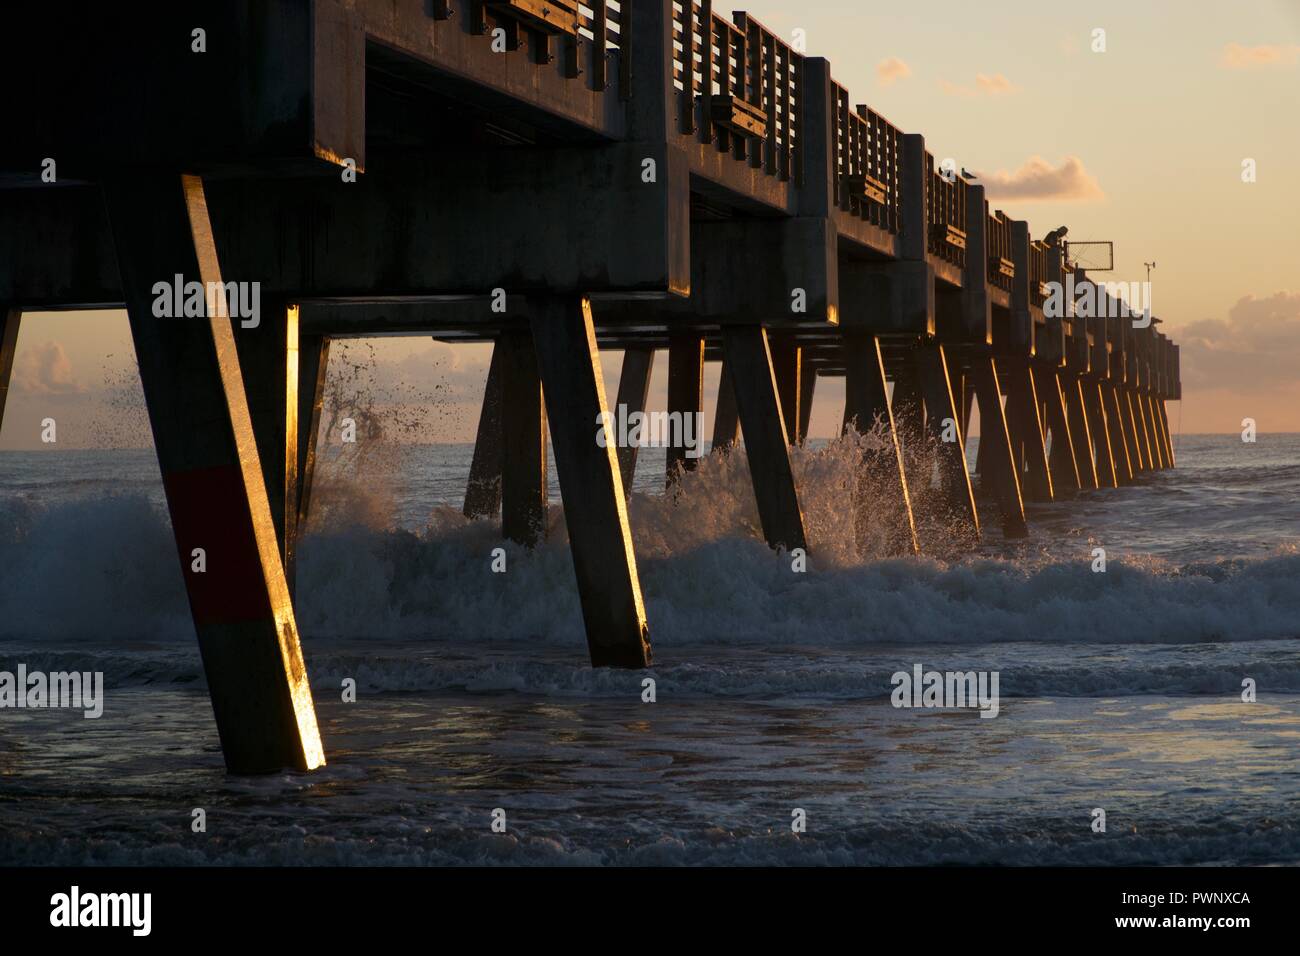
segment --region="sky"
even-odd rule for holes
[[[1034,236],[1068,224],[1070,240],[1113,240],[1116,281],[1142,281],[1152,261],[1152,297],[1164,330],[1182,345],[1183,401],[1170,406],[1171,428],[1183,433],[1240,431],[1242,418],[1254,418],[1260,431],[1300,431],[1300,10],[1300,0],[1140,0],[1064,3],[1018,1],[881,3],[858,0],[802,0],[798,3],[756,2],[747,12],[781,36],[803,31],[808,55],[829,58],[834,78],[904,131],[924,133],[929,151],[976,173],[995,206],[1029,222]],[[41,448],[41,419],[55,417],[62,447],[148,443],[125,312],[28,314],[22,323],[0,448]],[[423,440],[472,441],[489,353],[488,346],[451,346],[416,338],[377,340],[372,351],[350,350],[351,361],[365,360],[380,391],[402,383],[437,397]],[[814,438],[834,434],[842,411],[842,381],[820,383],[811,427]],[[666,394],[666,356],[659,356],[649,406],[662,409]],[[620,354],[602,356],[608,393],[616,392]],[[717,367],[706,375],[706,423],[716,399]],[[1254,181],[1243,181],[1243,164],[1253,160]]]

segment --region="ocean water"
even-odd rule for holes
[[[225,775],[153,456],[148,450],[0,454],[0,669],[103,671],[107,695],[102,719],[67,710],[0,710],[0,864],[531,864],[1297,864],[1300,848],[1300,435],[1262,435],[1254,445],[1233,436],[1180,436],[1177,467],[1125,488],[1031,508],[1028,541],[1003,542],[989,507],[984,539],[972,547],[940,525],[924,528],[931,557],[858,557],[846,504],[854,450],[842,441],[796,453],[813,552],[804,575],[761,543],[744,454],[706,458],[673,497],[662,494],[662,452],[643,451],[630,511],[657,664],[649,673],[590,669],[561,514],[553,500],[549,541],[531,553],[507,543],[507,574],[490,572],[496,527],[458,514],[471,449],[453,445],[389,447],[361,462],[334,455],[322,466],[312,523],[300,549],[298,621],[330,765],[317,773],[238,778]],[[1000,713],[891,707],[892,673],[923,669],[999,672]],[[191,832],[193,809],[206,810],[207,832]],[[344,679],[356,679],[358,700],[342,702]],[[641,701],[644,677],[654,677],[656,702]],[[1093,572],[1094,548],[1106,549],[1106,573]],[[1106,832],[1092,831],[1094,808],[1106,810]],[[1256,683],[1257,701],[1241,701],[1245,678]],[[506,833],[490,829],[495,809],[505,811]]]

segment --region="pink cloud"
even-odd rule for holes
[[[983,95],[996,96],[1018,92],[1019,88],[1001,73],[988,75],[980,73],[976,75],[974,87],[968,87],[955,84],[945,80],[940,81],[940,87],[948,95],[970,98]]]
[[[876,72],[880,86],[890,86],[899,80],[911,76],[911,70],[907,63],[897,57],[889,57],[877,63]]]
[[[1293,66],[1300,62],[1300,45],[1261,45],[1249,47],[1231,42],[1225,45],[1220,61],[1220,66],[1225,69],[1242,70],[1278,66]]]
[[[1104,193],[1094,177],[1087,171],[1079,157],[1067,156],[1058,167],[1042,157],[1036,155],[1031,157],[1015,172],[1000,171],[989,174],[980,173],[979,179],[986,187],[988,199],[1031,201],[1090,201],[1104,199]]]
[[[69,394],[86,392],[86,386],[75,381],[72,365],[61,343],[47,342],[34,348],[24,348],[17,353],[12,374],[12,383],[15,390],[35,394]]]

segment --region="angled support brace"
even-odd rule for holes
[[[1000,398],[1000,387],[995,360],[991,355],[974,357],[970,365],[970,372],[979,405],[981,428],[980,444],[988,446],[980,482],[988,482],[1000,505],[1004,536],[1011,538],[1025,537],[1028,533],[1021,494],[1018,471],[1012,452],[1006,417]]]
[[[965,453],[965,432],[961,424],[962,417],[954,392],[947,358],[942,343],[937,343],[919,346],[917,358],[926,411],[926,427],[939,452],[939,464],[946,510],[951,517],[961,520],[975,535],[979,535],[979,518]]]
[[[502,508],[503,444],[502,381],[503,347],[498,343],[494,343],[476,435],[475,445],[462,513],[469,519],[495,518]]]
[[[1082,486],[1081,470],[1083,466],[1075,460],[1076,449],[1068,416],[1064,392],[1056,368],[1035,364],[1032,369],[1038,396],[1047,411],[1043,422],[1051,438],[1048,465],[1054,495],[1058,496],[1075,494]]]
[[[655,352],[654,348],[627,348],[624,353],[617,397],[617,406],[629,416],[646,411],[650,382],[654,364]],[[633,487],[639,448],[635,436],[630,436],[629,443],[618,446],[618,459],[625,492],[630,497]]]
[[[104,189],[148,413],[226,765],[232,773],[258,773],[293,767],[304,770],[322,766],[325,759],[249,411],[202,184],[197,176],[108,182]],[[208,306],[204,317],[160,318],[153,314],[154,284],[179,275],[208,289]]]
[[[789,454],[788,434],[781,407],[766,330],[761,325],[748,326],[724,326],[723,334],[725,360],[730,368],[760,520],[766,541],[772,548],[807,548],[807,541]]]
[[[885,450],[868,454],[862,465],[854,491],[855,536],[861,553],[868,553],[874,516],[884,528],[884,551],[889,554],[917,554],[920,550],[902,448],[888,395],[885,369],[879,339],[865,331],[845,329],[840,340],[846,371],[844,430],[853,429],[863,436],[871,433],[878,420],[884,430]]]
[[[1040,414],[1040,404],[1028,359],[1015,359],[1008,372],[1006,414],[1012,445],[1022,452],[1025,467],[1022,489],[1026,500],[1038,502],[1052,501],[1054,496],[1052,477],[1047,463],[1043,424]],[[1017,464],[1022,459],[1017,454]]]
[[[1093,443],[1089,421],[1085,409],[1084,382],[1069,372],[1060,372],[1059,381],[1066,404],[1066,416],[1077,469],[1082,490],[1093,490],[1099,487],[1097,468],[1093,453]]]
[[[1116,440],[1111,434],[1112,425],[1108,411],[1104,384],[1096,381],[1080,382],[1083,398],[1083,407],[1094,448],[1099,488],[1114,488],[1119,486],[1119,474],[1116,462]]]
[[[616,447],[608,441],[603,448],[596,441],[597,423],[607,420],[608,409],[589,299],[582,297],[545,298],[529,309],[537,368],[541,374],[566,522],[592,665],[640,668],[651,664],[650,642]]]

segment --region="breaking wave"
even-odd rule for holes
[[[913,649],[944,646],[965,654],[1006,645],[1136,647],[1232,645],[1293,639],[1300,635],[1300,552],[1285,545],[1266,558],[1178,563],[1149,556],[1112,555],[1105,573],[1093,573],[1092,540],[1079,530],[1015,547],[998,542],[945,557],[859,557],[859,535],[845,510],[859,460],[876,439],[867,435],[796,454],[812,550],[807,573],[793,573],[790,555],[769,550],[761,539],[744,450],[704,458],[673,495],[633,495],[630,512],[653,644],[683,693],[875,696],[889,671]],[[468,521],[453,507],[434,506],[420,531],[396,529],[384,484],[362,477],[322,481],[317,495],[332,521],[315,523],[298,550],[298,621],[314,677],[355,676],[370,690],[518,690],[581,695],[623,692],[630,676],[584,668],[585,640],[560,504],[551,505],[549,539],[533,551],[502,541],[495,521]],[[71,663],[96,643],[95,657],[123,683],[201,681],[183,584],[166,515],[155,501],[136,493],[40,504],[18,497],[0,502],[0,638]],[[1216,658],[1134,661],[1129,651],[1110,659],[1070,663],[1025,660],[1004,682],[1004,694],[1227,693],[1237,686],[1240,669],[1223,670]],[[1300,667],[1262,651],[1251,660],[1273,689],[1300,691]],[[933,523],[919,488],[923,536],[957,538]],[[495,548],[506,550],[507,573],[492,571]],[[784,669],[770,658],[789,649],[800,658]],[[729,649],[714,665],[707,651]],[[749,667],[743,654],[768,655]]]

